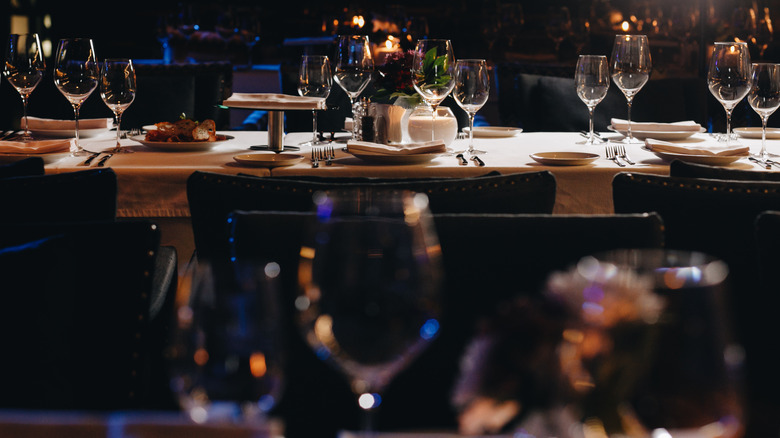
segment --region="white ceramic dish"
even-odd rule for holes
[[[642,140],[649,138],[666,141],[684,140],[697,133],[706,132],[705,128],[701,127],[698,131],[645,131],[634,129],[632,126],[632,136],[637,139]],[[611,131],[620,133],[624,137],[628,135],[626,130],[618,130],[609,125],[607,128]]]
[[[145,135],[138,135],[136,136],[130,137],[130,139],[151,148],[159,150],[180,152],[189,151],[203,151],[208,150],[215,146],[222,144],[235,138],[231,136],[222,136],[225,137],[215,141],[183,142],[172,142],[150,141],[145,141]]]
[[[70,152],[66,151],[64,152],[47,153],[37,154],[16,154],[0,153],[0,163],[9,163],[21,160],[26,158],[33,157],[38,157],[42,158],[45,164],[49,164],[57,161],[65,157],[69,156]]]
[[[253,167],[276,167],[291,166],[300,162],[304,159],[304,156],[296,154],[275,153],[265,154],[257,153],[259,154],[243,154],[234,156],[233,159],[240,164]]]
[[[707,155],[678,154],[669,152],[655,151],[651,150],[645,147],[641,148],[648,151],[649,151],[665,161],[671,161],[676,159],[687,162],[710,165],[726,165],[734,162],[742,158],[748,157],[748,155],[732,156]]]
[[[590,164],[601,156],[597,154],[580,152],[541,152],[539,153],[531,154],[530,157],[541,164],[560,166],[574,166]]]
[[[400,154],[396,155],[373,153],[361,151],[360,152],[347,150],[347,152],[360,159],[367,162],[382,164],[400,164],[404,165],[409,164],[420,164],[428,162],[441,155],[438,153],[412,154]]]
[[[31,134],[34,136],[61,138],[68,138],[75,137],[75,130],[73,129],[64,130],[60,129],[30,129]],[[107,128],[97,128],[93,129],[79,129],[79,138],[93,138],[110,132],[113,129]]]
[[[492,126],[474,127],[474,138],[501,138],[512,137],[522,132],[522,128]],[[462,129],[467,135],[470,129],[467,127]]]
[[[739,127],[737,128],[733,128],[733,131],[741,137],[751,139],[762,139],[762,127]],[[766,139],[780,139],[780,128],[773,128],[767,127],[766,134]]]

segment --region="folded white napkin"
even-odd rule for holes
[[[288,109],[293,110],[303,110],[307,109],[312,110],[321,110],[326,109],[326,105],[325,98],[288,95],[269,93],[233,93],[229,98],[223,101],[223,105],[230,107],[248,108],[274,110],[284,110]]]
[[[351,152],[365,152],[390,155],[401,155],[433,153],[442,153],[446,151],[445,143],[441,140],[436,140],[424,142],[392,145],[388,145],[370,142],[351,140],[347,142],[347,150]]]
[[[0,141],[0,153],[11,154],[42,154],[68,151],[73,145],[75,148],[75,138],[63,139],[40,140],[24,142],[20,141]]]
[[[28,116],[28,127],[33,130],[37,129],[44,130],[75,130],[75,120],[66,120],[42,118]],[[113,125],[113,118],[90,118],[86,119],[79,119],[79,129],[110,129]]]
[[[652,139],[645,139],[646,147],[652,151],[673,153],[677,154],[698,155],[735,156],[745,156],[749,155],[749,147],[740,145],[723,146],[710,144],[700,145],[675,143],[671,143]]]
[[[701,129],[700,125],[693,121],[684,121],[668,123],[654,122],[639,122],[631,121],[631,130],[647,132],[648,131],[677,132],[697,132]],[[614,129],[618,131],[626,131],[628,128],[628,121],[626,120],[613,118],[611,120],[611,124]]]

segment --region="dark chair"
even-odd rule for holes
[[[164,366],[160,338],[166,336],[149,316],[160,230],[152,223],[147,221],[118,222],[92,222],[5,224],[0,228],[0,276],[3,304],[0,308],[0,342],[4,357],[0,369],[3,390],[0,394],[0,407],[10,409],[69,409],[92,410],[142,409],[158,408],[167,393],[167,383],[162,388]]]
[[[708,165],[695,163],[686,162],[678,160],[673,160],[670,164],[670,177],[702,178],[728,180],[759,181],[780,181],[780,173],[767,171],[756,171]]]
[[[658,248],[663,246],[663,227],[660,218],[653,214],[596,216],[576,216],[541,214],[436,214],[434,218],[442,250],[445,278],[443,293],[444,303],[441,336],[406,370],[397,376],[388,388],[376,418],[377,427],[382,430],[426,429],[439,430],[456,428],[456,415],[449,398],[459,370],[459,360],[480,316],[492,314],[496,307],[517,296],[539,294],[551,271],[566,269],[585,255],[615,248]],[[280,263],[286,316],[290,325],[288,383],[277,413],[284,419],[288,436],[334,436],[338,429],[358,429],[359,409],[344,377],[315,357],[293,324],[294,303],[297,286],[297,268],[301,239],[312,212],[238,212],[231,215],[231,254],[238,259],[256,258]]]
[[[12,177],[27,176],[35,176],[44,175],[45,172],[43,159],[39,157],[30,157],[0,166],[0,179]]]
[[[257,210],[310,211],[312,207],[312,194],[319,190],[375,190],[388,189],[417,191],[426,193],[430,200],[431,210],[435,213],[552,213],[556,188],[554,176],[548,171],[521,173],[504,175],[492,174],[479,177],[459,178],[396,179],[378,178],[289,178],[281,177],[263,178],[196,171],[187,180],[187,191],[196,250],[199,255],[207,257],[224,256],[227,252],[225,237],[228,229],[226,221],[228,214],[234,210]]]

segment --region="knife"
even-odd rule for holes
[[[475,155],[470,158],[475,162],[476,165],[481,166],[485,166],[485,165],[484,161],[479,158],[479,157]]]
[[[460,165],[467,165],[468,163],[468,162],[462,153],[458,154],[456,156],[460,161]]]

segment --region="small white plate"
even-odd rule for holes
[[[362,151],[345,151],[360,159],[369,162],[383,164],[399,164],[403,165],[410,164],[420,164],[428,162],[441,155],[438,153],[409,154],[400,154],[396,155],[388,154],[373,153]]]
[[[665,161],[671,161],[675,159],[682,161],[694,163],[719,166],[717,165],[726,165],[743,158],[747,158],[748,155],[731,156],[709,155],[678,154],[674,153],[651,150],[643,146],[642,149],[649,151]]]
[[[740,137],[752,139],[762,139],[762,127],[739,127],[737,128],[733,128],[733,131],[739,135]],[[766,139],[780,139],[780,128],[773,128],[767,127],[766,134]]]
[[[42,158],[45,164],[49,164],[57,161],[67,156],[71,153],[68,151],[64,152],[47,153],[35,154],[16,154],[0,153],[0,163],[9,163],[32,157],[38,157]]]
[[[255,167],[276,167],[291,166],[300,162],[304,159],[304,156],[296,154],[288,154],[282,153],[278,154],[274,153],[266,154],[261,154],[243,154],[232,157],[235,161],[243,165]]]
[[[474,127],[474,138],[501,138],[512,137],[522,132],[522,128],[491,126],[485,126],[481,127]],[[467,135],[470,129],[466,126],[463,130]]]
[[[222,144],[233,139],[234,137],[226,135],[222,136],[218,140],[214,141],[179,142],[147,141],[145,139],[145,135],[138,135],[136,136],[130,137],[130,139],[151,148],[160,150],[181,152],[188,151],[203,151],[208,150],[217,145]]]
[[[531,154],[530,157],[539,163],[547,165],[572,166],[585,165],[591,163],[600,157],[598,154],[579,152],[541,152],[539,153]]]
[[[35,136],[61,138],[71,138],[75,137],[75,128],[66,130],[58,129],[30,129],[31,134]],[[110,128],[96,128],[92,129],[79,129],[79,138],[93,138],[109,132],[113,129]]]
[[[699,131],[643,131],[632,128],[632,136],[637,139],[644,140],[648,138],[666,141],[684,140],[697,133],[705,132],[706,131],[704,127],[700,127]],[[627,136],[627,130],[618,130],[609,125],[607,129],[614,132],[618,132],[625,137]]]

